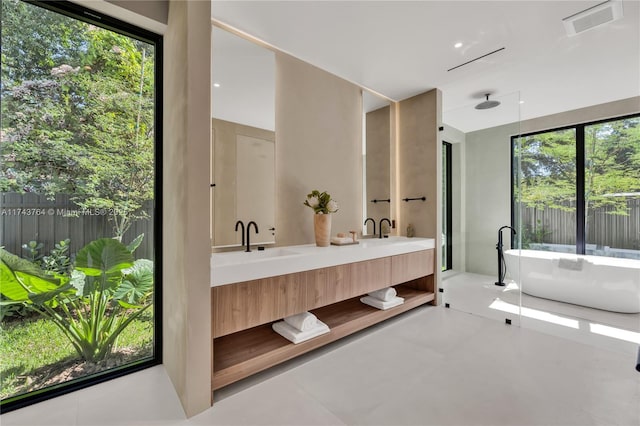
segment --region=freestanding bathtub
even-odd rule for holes
[[[519,282],[523,293],[538,297],[620,313],[640,313],[640,260],[560,253],[543,251],[511,249],[504,252],[507,272],[515,281]]]

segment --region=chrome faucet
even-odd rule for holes
[[[251,221],[247,224],[246,231],[246,252],[250,252],[250,229],[251,225],[253,225],[255,230],[256,235],[257,234],[259,233],[257,224],[253,221]]]
[[[236,233],[238,231],[238,227],[240,224],[242,231],[242,244],[244,247],[245,241],[245,228],[244,223],[240,220],[239,219],[236,223],[235,228]]]
[[[392,225],[390,220],[387,218],[382,218],[379,223],[379,232],[380,230],[379,237],[380,239],[383,238],[383,229],[382,225],[383,221],[385,221],[389,224],[389,228],[391,228]]]
[[[374,219],[369,217],[365,220],[364,225],[365,225],[365,227],[370,220],[373,224],[373,235],[377,234],[376,233],[376,223]]]

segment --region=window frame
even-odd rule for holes
[[[514,190],[515,180],[519,175],[518,165],[515,160],[515,149],[517,141],[520,138],[558,131],[575,129],[576,181],[576,254],[583,255],[586,253],[586,220],[585,213],[586,209],[585,194],[585,128],[589,126],[611,122],[620,121],[633,118],[640,118],[640,112],[613,117],[606,118],[569,125],[552,128],[516,135],[512,135],[510,144],[511,158],[511,226],[515,228],[516,224],[516,203]],[[512,247],[515,247],[517,237],[512,235],[511,240]]]
[[[120,377],[158,365],[162,363],[163,334],[162,329],[162,261],[163,257],[162,244],[162,188],[163,131],[162,127],[163,107],[163,39],[161,35],[68,1],[46,1],[20,0],[26,3],[124,35],[153,45],[155,50],[154,79],[154,196],[153,204],[154,212],[153,228],[154,232],[154,256],[153,349],[152,357],[107,370],[27,393],[7,398],[0,402],[1,413],[5,413]]]

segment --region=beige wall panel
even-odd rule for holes
[[[313,211],[302,204],[307,195],[313,189],[328,191],[340,206],[340,210],[332,217],[332,234],[361,228],[362,208],[362,103],[360,90],[357,86],[290,56],[278,52],[276,56],[276,222],[277,244],[281,246],[314,243]]]
[[[210,87],[210,2],[170,2],[168,26],[164,41],[164,92],[163,215],[163,340],[163,362],[187,415],[192,416],[208,408],[211,403],[210,379],[211,375],[210,284],[209,194],[208,190],[211,127],[210,120],[210,93],[202,87]]]
[[[438,128],[441,122],[441,92],[436,89],[399,102],[397,118],[398,134],[396,153],[398,199],[397,203],[400,214],[397,223],[399,235],[406,235],[406,227],[412,223],[417,237],[435,238],[436,255],[434,261],[436,266],[441,264],[441,232],[442,224],[441,211],[442,169],[441,165],[442,143]],[[412,198],[426,196],[426,201],[400,201],[404,198]],[[435,267],[435,282],[440,283],[440,267]]]
[[[400,181],[400,190],[399,199],[401,214],[399,223],[401,235],[406,235],[406,227],[410,222],[415,230],[416,236],[434,238],[440,234],[438,227],[440,216],[440,211],[437,207],[440,196],[438,189],[441,185],[441,142],[438,133],[440,93],[437,89],[399,102],[399,162],[398,177]],[[418,201],[405,202],[400,199],[418,197],[427,196],[426,202]]]

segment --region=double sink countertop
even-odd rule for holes
[[[361,239],[358,244],[340,246],[318,247],[314,244],[270,248],[260,251],[254,248],[251,252],[235,252],[215,253],[211,255],[211,287],[276,276],[350,263],[403,254],[435,248],[435,240],[431,238],[390,237],[381,239],[373,238]]]

